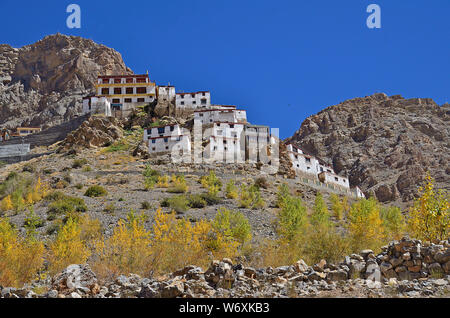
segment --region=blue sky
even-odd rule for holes
[[[171,83],[181,91],[211,90],[213,103],[238,105],[248,110],[249,121],[256,124],[266,124],[279,129],[282,138],[292,135],[305,118],[327,107],[351,98],[367,96],[377,92],[384,92],[389,95],[400,94],[407,98],[420,97],[433,98],[439,105],[450,101],[450,0],[347,0],[343,1],[329,0],[316,1],[286,0],[271,1],[257,0],[146,0],[110,1],[60,0],[23,1],[1,0],[2,24],[0,31],[0,43],[7,43],[17,47],[33,43],[48,34],[61,33],[82,36],[116,49],[121,53],[127,65],[137,73],[150,72],[150,77],[159,84]],[[66,25],[66,6],[71,3],[80,4],[82,11],[82,26],[80,30],[68,29]],[[380,5],[382,12],[382,29],[368,29],[366,7],[372,3]]]

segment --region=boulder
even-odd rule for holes
[[[52,283],[52,288],[60,292],[71,291],[81,289],[86,289],[90,290],[95,286],[97,282],[97,278],[94,272],[90,268],[88,264],[83,265],[71,265],[67,267],[64,271],[54,277]]]

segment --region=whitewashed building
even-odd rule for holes
[[[246,111],[244,110],[224,106],[217,106],[221,108],[208,109],[202,110],[198,110],[194,111],[194,120],[202,124],[211,124],[217,122],[247,123],[247,118]]]
[[[291,144],[286,144],[289,158],[292,164],[292,167],[298,176],[303,176],[309,178],[309,176],[325,184],[342,189],[345,192],[349,192],[350,188],[350,183],[348,177],[336,174],[333,168],[315,157],[305,154],[301,149]],[[357,186],[353,191],[358,198],[365,198],[364,194]]]
[[[188,93],[176,93],[176,109],[186,109],[209,108],[211,105],[211,99],[210,92],[206,91],[200,91],[202,92]]]
[[[318,175],[319,180],[324,183],[337,185],[338,186],[348,189],[350,189],[350,186],[348,178],[344,177],[338,175],[333,172],[329,172],[327,169],[327,171],[321,172]]]
[[[245,127],[245,157],[247,161],[252,162],[256,162],[269,163],[270,128],[267,126],[246,124]]]
[[[148,143],[149,151],[150,154],[163,153],[170,153],[183,156],[191,154],[191,148],[190,133],[187,129],[183,129],[178,125],[167,125],[169,126],[164,126],[149,128],[144,131],[144,141]]]
[[[245,140],[243,137],[245,125],[241,123],[231,122],[214,122],[211,127],[207,128],[204,133],[203,140],[209,141],[204,152],[207,159],[228,162],[244,162],[245,158]]]
[[[167,102],[171,102],[175,100],[176,98],[176,91],[174,86],[168,85],[166,86],[158,86],[156,90],[157,94],[157,97],[158,101],[162,101],[162,102],[166,101]]]
[[[106,97],[102,97],[91,96],[83,98],[83,111],[82,109],[83,114],[91,113],[94,114],[102,114],[109,117],[112,116],[111,104]]]

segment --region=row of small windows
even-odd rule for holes
[[[121,99],[112,99],[112,103],[114,104],[118,104],[121,103]],[[137,98],[136,101],[138,103],[143,103],[145,102],[145,98]],[[131,103],[134,101],[130,98],[125,98],[124,101],[124,103]]]
[[[115,83],[113,84],[130,83],[147,83],[147,78],[116,78],[112,80],[108,79],[100,79],[100,83],[103,84],[108,84]]]
[[[180,96],[181,99],[184,99],[185,95],[183,94],[181,94],[177,96]],[[196,94],[190,94],[193,99],[194,98],[196,97]],[[205,97],[206,95],[206,93],[201,93],[201,96]],[[188,95],[189,95],[189,94],[185,94]],[[206,102],[206,99],[205,100]]]
[[[202,99],[201,101],[201,105],[205,105],[207,104],[207,100],[206,99]],[[181,100],[180,105],[185,105],[185,103],[186,102],[182,101]],[[197,104],[195,100],[191,102],[193,103],[191,104],[195,105]]]
[[[176,138],[175,141],[180,142],[182,139],[182,137],[180,136]],[[164,138],[164,142],[167,143],[169,142],[169,138]],[[152,139],[152,144],[156,144],[156,139]]]
[[[136,90],[136,94],[141,94],[147,94],[147,88],[145,87],[137,87]],[[130,95],[131,95],[135,94],[134,92],[134,88],[132,87],[128,87],[126,88],[125,89],[125,94]],[[104,95],[110,95],[110,88],[102,88],[101,90],[101,94]],[[115,95],[122,95],[122,88],[113,88],[113,91]]]

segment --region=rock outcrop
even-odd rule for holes
[[[5,44],[0,46],[0,127],[13,128],[20,126],[41,126],[45,128],[56,125],[73,118],[81,112],[82,102],[82,97],[95,92],[94,85],[98,74],[112,75],[117,74],[129,74],[133,73],[124,63],[120,54],[112,49],[89,40],[79,37],[57,34],[48,36],[34,44],[17,49]]]
[[[120,121],[112,117],[102,117],[94,116],[89,118],[89,120],[84,122],[78,129],[69,134],[63,142],[62,147],[67,150],[81,148],[92,148],[103,147],[106,145],[111,145],[116,141],[123,137],[122,127]]]
[[[336,172],[349,175],[351,185],[360,187],[365,193],[374,195],[382,202],[398,201],[409,204],[414,197],[427,172],[435,179],[439,188],[450,189],[450,124],[450,104],[439,106],[431,99],[405,99],[400,96],[387,97],[384,93],[363,98],[356,98],[328,108],[305,120],[298,131],[286,141],[294,142],[307,152],[328,161],[334,168]]]

